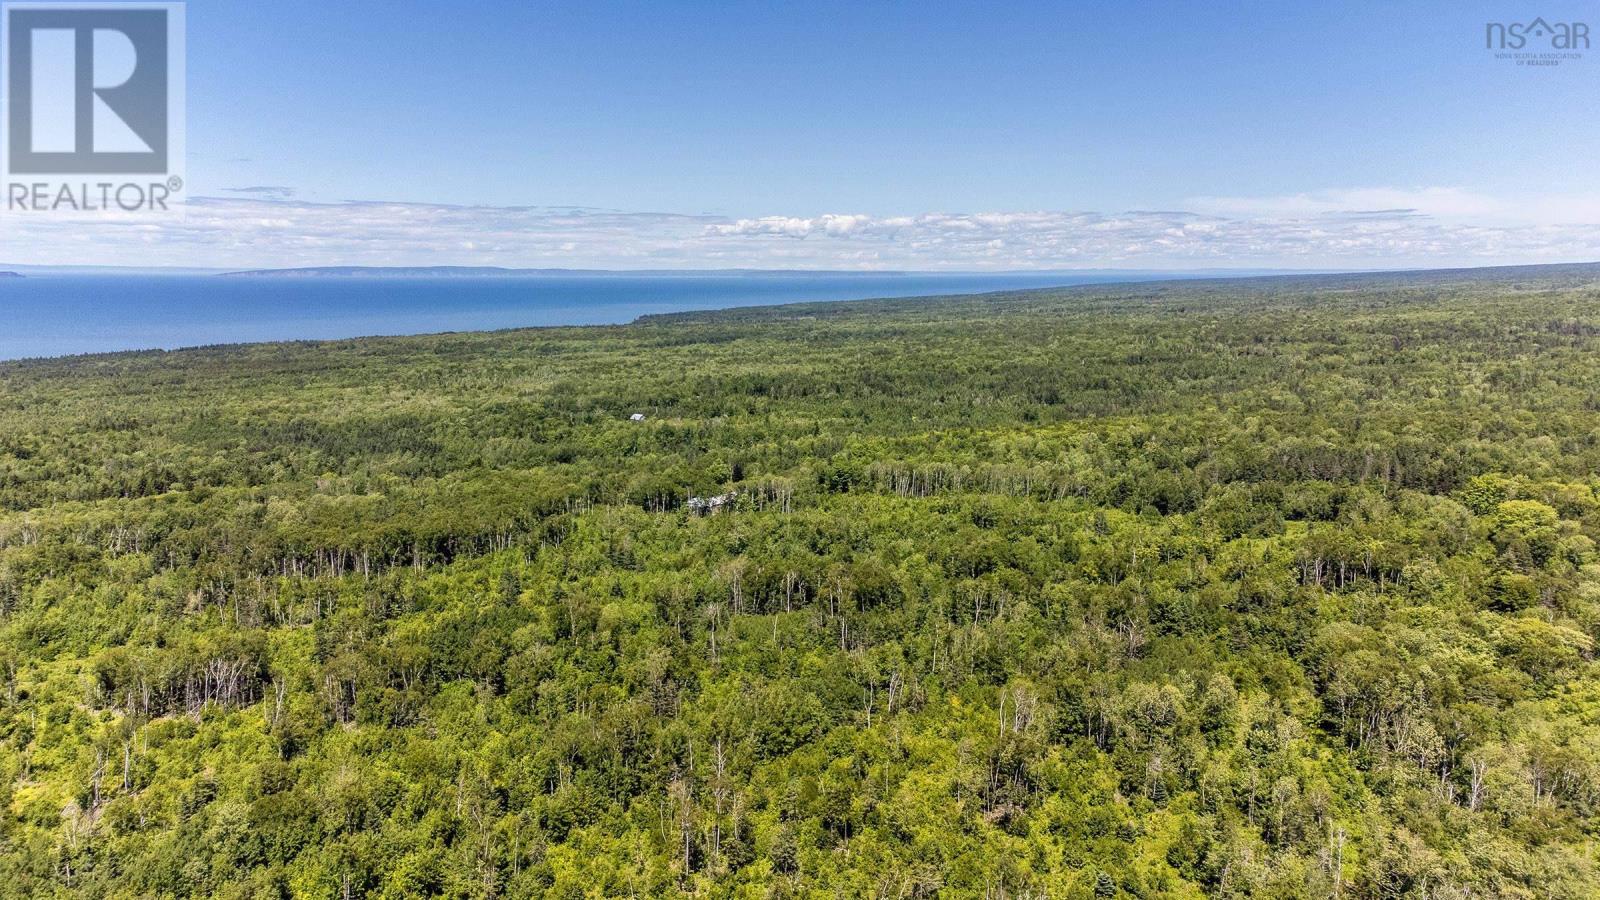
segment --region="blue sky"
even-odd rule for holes
[[[194,202],[186,219],[153,233],[94,223],[0,222],[0,261],[253,265],[435,263],[641,267],[737,265],[950,268],[1455,265],[1600,257],[1600,48],[1554,69],[1523,69],[1483,49],[1486,21],[1587,20],[1600,27],[1600,4],[1459,3],[1299,4],[1104,3],[1100,4],[350,2],[195,0],[188,5],[188,176]]]

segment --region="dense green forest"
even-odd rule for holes
[[[1569,267],[1129,285],[973,297],[807,305],[650,318],[627,326],[212,348],[0,364],[0,895],[62,897],[945,897],[1592,898],[1600,894],[1600,308],[1600,267]]]

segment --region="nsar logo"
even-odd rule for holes
[[[1486,28],[1485,45],[1487,49],[1518,50],[1528,48],[1531,40],[1536,48],[1543,46],[1560,51],[1584,50],[1590,48],[1589,26],[1582,22],[1561,22],[1551,23],[1540,17],[1528,23],[1487,23]]]

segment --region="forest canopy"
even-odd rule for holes
[[[984,897],[1583,898],[1600,894],[1600,555],[1600,266],[1187,282],[681,314],[617,326],[205,348],[0,364],[0,894],[47,897]]]

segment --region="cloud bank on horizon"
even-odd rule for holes
[[[250,268],[332,265],[482,265],[590,268],[788,268],[962,270],[1248,267],[1321,268],[1434,267],[1600,260],[1600,196],[1494,197],[1451,188],[1339,190],[1281,196],[1192,198],[1183,210],[1120,212],[1023,211],[880,216],[848,213],[807,216],[769,215],[745,218],[560,207],[463,206],[399,202],[314,202],[295,199],[290,188],[241,190],[252,196],[192,199],[183,218],[166,221],[0,216],[0,262],[21,265],[102,265]]]

